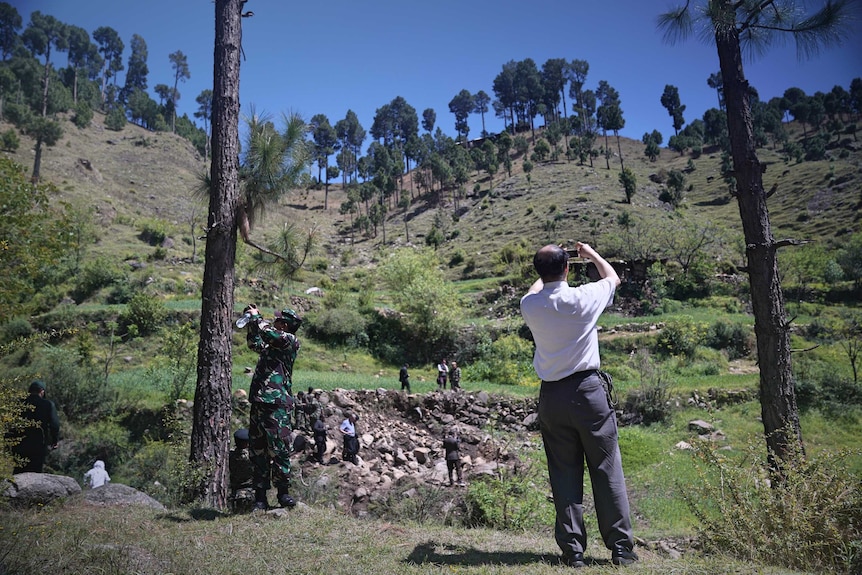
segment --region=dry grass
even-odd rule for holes
[[[550,534],[516,533],[436,526],[401,524],[352,518],[336,510],[299,506],[283,518],[260,514],[232,516],[205,509],[190,509],[162,512],[139,508],[96,507],[74,500],[47,510],[0,510],[0,572],[24,575],[41,573],[158,574],[273,574],[384,575],[457,573],[461,574],[548,575],[563,572],[558,563],[558,552]],[[794,572],[745,564],[721,557],[701,558],[692,553],[675,560],[656,550],[638,548],[642,561],[624,571],[634,574],[700,574],[789,574]],[[587,551],[591,574],[620,573],[619,568],[610,564],[608,551],[592,545]]]

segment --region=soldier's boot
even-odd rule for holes
[[[267,500],[266,489],[256,488],[255,491],[255,501],[254,505],[253,510],[268,510],[268,502]]]
[[[282,492],[280,491],[277,498],[280,506],[284,508],[292,508],[296,506],[296,501],[285,491]]]

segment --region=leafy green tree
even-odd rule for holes
[[[469,132],[468,117],[475,107],[473,97],[468,90],[462,89],[449,103],[449,111],[455,115],[455,128],[458,135],[466,147]]]
[[[516,134],[515,105],[517,97],[515,82],[517,64],[513,59],[502,66],[502,70],[495,78],[493,82],[493,91],[497,99],[495,103],[495,110],[498,110],[498,115],[503,118],[504,124],[508,125],[512,134]],[[506,114],[508,110],[508,119]]]
[[[68,61],[72,70],[73,78],[73,86],[72,90],[73,96],[73,102],[77,105],[78,97],[79,71],[87,64],[90,59],[98,56],[97,48],[92,42],[89,34],[85,29],[75,26],[68,26]]]
[[[430,133],[434,131],[436,120],[436,112],[432,108],[428,108],[423,111],[422,118],[422,128]]]
[[[515,84],[516,102],[516,111],[521,121],[529,123],[533,141],[536,139],[534,118],[539,114],[539,107],[544,98],[544,87],[541,74],[535,62],[530,57],[518,62],[516,66]]]
[[[846,278],[853,281],[857,289],[862,286],[862,233],[854,233],[848,240],[843,243],[843,248],[838,252],[837,262],[841,267]]]
[[[457,330],[462,313],[461,298],[453,284],[446,279],[432,250],[404,248],[395,251],[385,258],[378,272],[381,280],[390,292],[397,309],[404,314],[407,327],[406,333],[412,334],[413,341],[423,343],[419,346],[426,361],[433,359],[438,350]]]
[[[505,131],[500,133],[496,141],[496,143],[498,154],[498,162],[503,164],[507,171],[507,173],[511,178],[511,170],[512,164],[510,156],[510,150],[512,149],[514,142],[512,136],[507,132]]]
[[[367,136],[366,130],[361,125],[356,114],[353,110],[348,110],[344,119],[338,121],[335,125],[336,134],[341,144],[341,151],[337,159],[338,165],[342,172],[343,184],[346,188],[348,180],[356,181],[358,165],[358,159],[361,155],[361,147]]]
[[[679,129],[684,125],[685,121],[683,116],[686,106],[681,104],[678,87],[669,84],[665,86],[661,99],[661,104],[668,112],[672,119],[675,134],[679,135]]]
[[[553,113],[553,118],[558,120],[560,116],[558,108],[561,100],[562,102],[564,114],[566,113],[565,91],[565,87],[567,80],[566,71],[568,64],[564,58],[551,58],[546,60],[542,67],[541,73],[544,89],[545,99]]]
[[[646,147],[644,153],[653,162],[657,159],[660,154],[660,146],[663,140],[662,134],[656,130],[651,133],[645,133],[642,138],[642,141]]]
[[[123,70],[122,56],[125,46],[118,33],[112,28],[103,26],[96,29],[93,33],[93,38],[99,47],[99,51],[103,60],[101,88],[101,99],[104,106],[107,101],[107,86],[109,78],[114,78],[114,84],[116,80],[117,73]]]
[[[23,23],[21,15],[15,7],[6,2],[0,2],[0,58],[4,61],[13,53],[16,46],[21,42],[17,31],[21,28]]]
[[[772,0],[754,3],[725,0],[711,0],[705,3],[708,10],[699,11],[690,2],[661,16],[659,22],[669,40],[685,38],[692,32],[695,19],[700,18],[712,32],[718,54],[725,97],[736,190],[747,251],[752,308],[754,312],[760,374],[760,394],[766,443],[773,463],[780,469],[784,460],[802,452],[802,437],[791,369],[790,338],[783,295],[778,272],[776,253],[781,244],[773,239],[766,203],[767,194],[762,181],[762,165],[757,156],[752,127],[749,85],[744,74],[741,47],[746,41],[759,48],[769,47],[769,41],[784,33],[790,33],[803,53],[814,54],[820,46],[839,42],[843,36],[843,24],[849,16],[850,4],[844,1],[827,1],[822,10],[809,15],[794,1],[778,3]]]
[[[480,114],[482,123],[482,130],[481,134],[485,138],[488,134],[485,128],[485,121],[484,116],[489,110],[490,96],[482,90],[481,90],[473,96],[474,106],[472,112]]]
[[[65,226],[63,214],[50,207],[49,197],[57,192],[51,183],[35,185],[28,181],[22,167],[6,157],[0,157],[0,204],[3,216],[0,220],[0,266],[4,271],[0,276],[0,317],[7,318],[39,312],[36,294],[46,286],[55,283],[59,268],[69,248],[64,232]]]
[[[127,121],[124,113],[122,109],[118,107],[116,107],[107,114],[105,121],[105,128],[114,131],[122,131],[124,128]]]
[[[536,142],[534,146],[533,153],[531,156],[531,160],[535,162],[544,162],[547,158],[551,151],[551,148],[547,140],[543,138],[539,138]]]
[[[143,37],[137,34],[133,34],[130,45],[131,47],[131,53],[129,57],[125,84],[120,94],[120,98],[123,103],[127,102],[130,95],[137,90],[146,91],[147,87],[147,77],[149,72],[147,62],[148,54],[148,50],[146,42]]]
[[[336,177],[340,171],[337,166],[332,166],[335,171],[330,170],[329,157],[341,147],[335,129],[324,114],[317,114],[310,119],[309,126],[313,143],[312,160],[318,165],[318,181],[322,180],[320,175],[325,175],[324,211],[328,209],[328,195],[330,178]]]
[[[177,102],[180,98],[180,94],[178,90],[178,82],[191,78],[186,55],[179,50],[170,54],[169,57],[174,74],[174,80],[173,89],[171,93],[172,121],[171,126],[174,133],[176,132],[176,110]]]
[[[636,191],[637,182],[635,173],[629,168],[623,168],[619,175],[619,180],[624,188],[626,199],[626,203],[631,204],[632,198]]]
[[[584,97],[584,92],[583,88],[589,71],[589,65],[588,61],[575,59],[568,63],[564,71],[565,76],[569,83],[569,94],[574,100],[573,109],[577,117],[577,122],[580,126],[579,133],[583,133],[590,130],[588,122],[587,106]]]
[[[212,118],[212,105],[213,93],[211,89],[205,89],[197,96],[196,101],[198,108],[194,113],[194,117],[203,120],[204,124],[204,131],[206,134],[205,161],[208,159],[210,144],[209,125]]]
[[[68,50],[68,27],[52,16],[44,15],[39,11],[33,11],[30,22],[22,35],[22,40],[25,46],[35,55],[45,55],[45,60],[42,87],[42,95],[41,116],[47,116],[48,110],[48,102],[49,82],[51,66],[51,50],[64,51]]]
[[[598,88],[596,92],[596,96],[601,105],[597,108],[596,113],[598,124],[602,129],[605,141],[605,146],[606,168],[610,169],[609,162],[610,154],[607,137],[607,131],[611,129],[616,135],[621,165],[623,168],[623,159],[619,139],[618,131],[624,127],[625,123],[620,105],[619,93],[604,80],[599,82]]]

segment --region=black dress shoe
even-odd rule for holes
[[[639,560],[638,555],[631,549],[621,545],[616,545],[612,551],[612,563],[615,565],[629,565]]]
[[[563,555],[561,559],[561,564],[574,568],[578,568],[585,567],[586,565],[583,553],[579,552],[575,552],[575,553]]]

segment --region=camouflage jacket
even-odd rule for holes
[[[229,479],[230,489],[234,491],[245,488],[249,488],[253,487],[253,466],[250,457],[250,452],[248,448],[239,449],[235,448],[229,452]]]
[[[293,403],[291,391],[293,366],[300,348],[300,342],[294,334],[279,330],[258,316],[250,324],[247,334],[247,345],[260,355],[252,380],[249,396],[249,401],[253,403],[263,403],[292,409]]]

